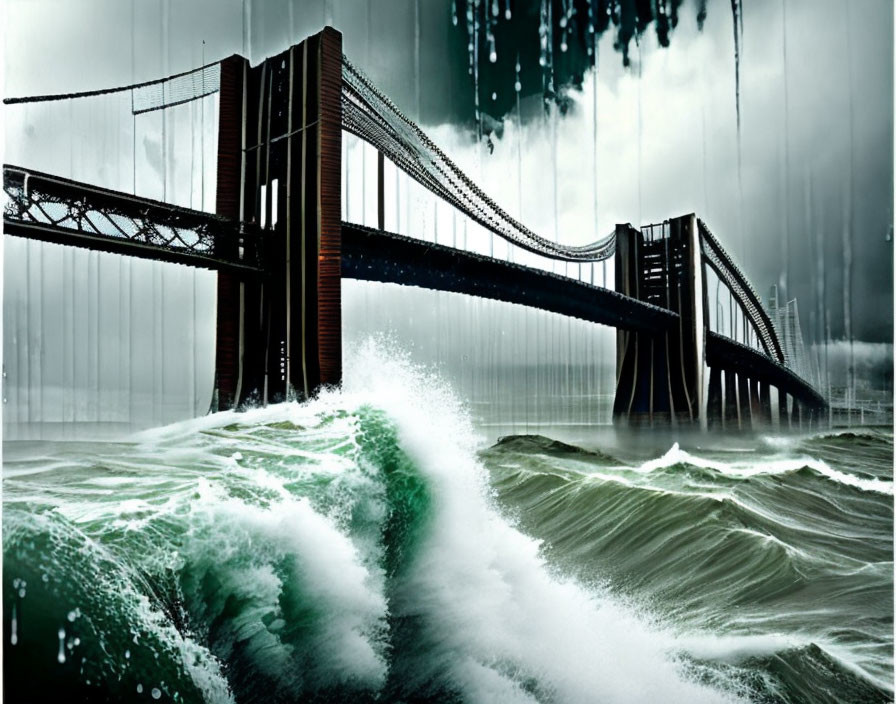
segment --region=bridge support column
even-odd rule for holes
[[[234,56],[222,61],[218,153],[218,213],[246,223],[251,231],[259,230],[260,259],[265,273],[260,281],[247,282],[219,273],[216,366],[217,408],[236,408],[248,402],[267,403],[312,396],[321,386],[341,382],[341,143],[342,35],[328,27],[321,32],[252,68],[243,57]],[[246,237],[246,257],[253,241]]]
[[[759,386],[760,396],[760,415],[762,424],[766,427],[771,426],[772,420],[770,388],[769,383],[761,382]]]
[[[815,408],[810,406],[806,406],[803,413],[804,419],[804,426],[810,430],[815,429],[817,425],[816,418],[817,413]]]
[[[736,390],[737,386],[736,379],[736,373],[729,369],[724,370],[724,391],[725,395],[724,406],[724,412],[725,426],[726,430],[736,430],[740,428],[738,403]]]
[[[710,368],[710,373],[708,390],[707,411],[707,424],[709,428],[723,428],[723,406],[722,383],[722,369],[716,366]]]
[[[753,428],[756,429],[761,426],[761,411],[759,397],[759,388],[758,381],[754,378],[749,381],[750,403],[750,408]]]
[[[786,392],[779,388],[778,391],[778,405],[779,427],[782,430],[786,430],[790,428],[790,421],[788,409],[787,394]]]
[[[672,329],[651,334],[620,330],[617,335],[617,386],[613,412],[615,423],[636,426],[675,423],[706,423],[706,415],[702,408],[704,392],[705,331],[703,268],[696,217],[692,215],[670,220],[661,237],[652,239],[628,225],[617,226],[616,258],[616,290],[626,295],[679,313],[679,324]]]
[[[756,424],[756,419],[751,412],[751,401],[749,389],[749,381],[744,374],[737,374],[739,408],[740,426],[741,430],[748,430]]]

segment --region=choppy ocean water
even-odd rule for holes
[[[893,700],[893,436],[888,429],[749,439],[731,447],[677,446],[626,454],[594,443],[581,447],[538,436],[514,436],[484,444],[464,407],[437,378],[372,353],[344,390],[325,393],[313,402],[218,414],[141,433],[122,442],[7,444],[4,449],[3,500],[4,689],[8,701],[344,702],[880,702]]]

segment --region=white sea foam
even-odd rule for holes
[[[368,344],[348,363],[347,389],[362,388],[398,425],[400,444],[423,472],[431,491],[435,509],[432,529],[413,567],[408,592],[414,595],[413,609],[422,616],[439,651],[434,656],[472,701],[532,702],[532,696],[521,688],[521,681],[531,677],[558,701],[569,702],[715,702],[736,700],[735,695],[687,681],[675,659],[676,639],[612,600],[552,574],[539,553],[539,543],[510,526],[489,503],[484,484],[485,471],[474,458],[475,442],[466,416],[448,389],[405,363],[391,358],[376,345]]]
[[[760,475],[782,475],[797,471],[807,467],[830,480],[865,491],[893,495],[893,482],[875,478],[871,479],[856,476],[832,468],[824,461],[806,456],[793,458],[767,459],[751,462],[721,462],[697,456],[682,449],[675,443],[662,457],[642,463],[635,471],[648,473],[680,464],[686,464],[715,471],[732,478],[748,478]]]

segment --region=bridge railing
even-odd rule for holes
[[[6,200],[3,207],[4,226],[7,233],[44,241],[179,263],[205,268],[233,270],[248,273],[260,271],[262,264],[261,241],[254,231],[246,232],[232,221],[215,215],[11,165],[3,165],[3,189]]]
[[[719,301],[708,300],[710,316],[715,315],[716,331],[746,345],[760,349],[775,361],[784,363],[784,356],[776,330],[760,299],[746,278],[703,221],[698,220],[704,265],[715,274],[717,282],[715,293],[719,293],[720,285],[724,286],[728,293],[729,313],[726,321],[723,307],[718,305]]]

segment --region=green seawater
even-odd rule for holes
[[[752,440],[738,452],[674,446],[647,458],[620,457],[606,448],[569,446],[538,436],[511,436],[484,450],[460,406],[418,388],[405,397],[380,403],[371,395],[329,392],[313,402],[211,416],[142,433],[121,442],[6,444],[3,452],[3,606],[4,694],[8,702],[735,702],[881,702],[893,700],[893,437],[887,430]]]

